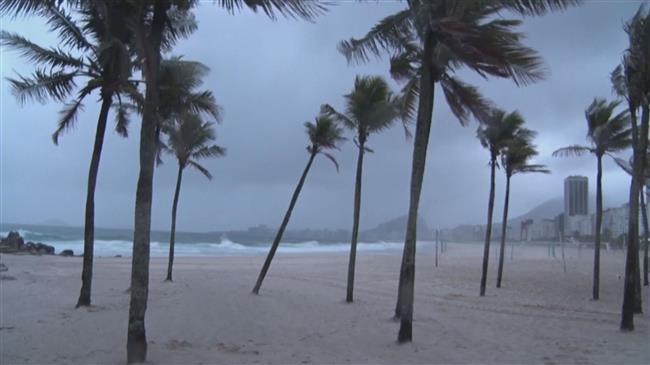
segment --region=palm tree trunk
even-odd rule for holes
[[[595,242],[594,251],[594,258],[593,281],[593,300],[599,300],[599,288],[600,266],[601,231],[602,221],[603,202],[602,199],[602,155],[597,155],[597,173],[596,212]]]
[[[312,152],[302,175],[295,189],[288,208],[286,212],[283,220],[270,249],[253,290],[251,293],[258,294],[264,279],[270,266],[272,260],[276,252],[285,230],[289,222],[293,210],[312,164],[316,156],[316,152]]]
[[[422,64],[420,74],[420,94],[414,144],[410,193],[410,201],[400,277],[396,314],[401,320],[398,338],[398,343],[412,342],[412,322],[414,299],[415,269],[415,259],[417,235],[417,224],[419,203],[426,163],[427,151],[431,126],[434,98],[434,87],[436,80],[430,63],[432,58],[433,44],[433,34],[430,30],[425,34]]]
[[[146,81],[146,90],[140,138],[140,167],[136,195],[134,223],[134,231],[128,329],[127,340],[127,363],[141,363],[146,361],[147,349],[145,318],[148,296],[150,248],[151,209],[152,203],[153,177],[157,146],[156,133],[158,122],[156,115],[159,101],[158,78],[158,71],[160,63],[160,50],[162,35],[165,27],[166,15],[170,5],[168,0],[156,1],[153,7],[153,17],[151,21],[149,34],[143,46],[143,51],[145,55],[143,71]],[[144,14],[138,14],[137,22],[143,26]],[[149,11],[142,4],[139,12]]]
[[[501,286],[503,271],[506,238],[507,234],[507,226],[509,203],[510,182],[511,176],[507,174],[506,187],[503,216],[500,248],[499,263],[496,288],[500,288]]]
[[[644,227],[644,237],[645,243],[644,247],[643,270],[643,278],[644,286],[649,286],[648,273],[648,253],[650,237],[650,232],[647,211],[647,207],[646,203],[645,194],[642,192],[640,193],[641,199],[642,218]]]
[[[112,91],[106,91],[102,93],[102,105],[98,119],[94,144],[88,176],[87,195],[86,200],[84,230],[84,248],[82,272],[81,278],[82,284],[76,308],[83,306],[90,306],[91,302],[91,296],[93,269],[94,247],[94,199],[99,166],[107,122],[108,115],[112,101]]]
[[[364,152],[365,138],[364,136],[359,136],[359,150],[357,166],[355,186],[354,209],[353,225],[351,242],[351,246],[348,271],[347,288],[346,302],[350,303],[353,302],[353,297],[357,244],[359,228],[361,201],[362,176]]]
[[[483,258],[482,272],[480,288],[480,296],[485,296],[487,276],[489,260],[489,254],[491,235],[492,225],[495,194],[495,185],[496,163],[496,156],[494,153],[490,161],[491,171],[490,188],[488,210],[488,219],[486,229]]]
[[[179,167],[177,176],[177,180],[173,202],[172,210],[170,238],[169,253],[168,263],[167,274],[165,281],[172,281],[172,270],[174,258],[175,239],[176,223],[177,209],[181,184],[182,180],[183,169],[184,169],[183,165],[179,163]]]
[[[641,154],[647,153],[648,120],[648,108],[644,105],[640,131],[636,122],[635,108],[630,108],[632,123],[632,129],[634,152],[634,159],[633,172],[630,187],[629,203],[628,226],[628,245],[626,259],[623,302],[622,309],[621,330],[626,331],[634,331],[634,313],[637,305],[641,298],[637,298],[637,283],[640,279],[637,271],[638,261],[638,227],[639,193],[642,176],[642,163]]]

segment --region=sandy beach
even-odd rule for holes
[[[396,253],[364,253],[358,257],[355,304],[344,304],[347,254],[283,254],[276,257],[259,296],[249,294],[265,256],[213,257],[177,257],[173,283],[163,283],[167,259],[152,258],[147,323],[149,346],[148,362],[159,364],[265,363],[282,364],[376,363],[391,364],[430,363],[533,364],[649,364],[650,358],[648,288],[644,289],[645,315],[636,317],[636,332],[623,334],[618,330],[623,284],[624,255],[619,250],[602,253],[601,301],[590,301],[592,251],[567,249],[567,273],[563,272],[559,249],[557,259],[547,256],[546,247],[516,248],[514,262],[507,256],[503,289],[495,289],[496,261],[492,255],[487,297],[478,297],[482,245],[451,245],[435,269],[432,246],[423,246],[418,252],[413,344],[396,345],[398,324],[392,320],[401,255]],[[74,309],[80,284],[81,257],[2,255],[1,260],[9,269],[1,282],[0,355],[1,364],[117,364],[125,362],[130,258],[96,258],[92,308]]]

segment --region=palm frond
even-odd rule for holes
[[[222,121],[222,108],[216,103],[216,99],[211,91],[205,90],[203,91],[189,94],[186,99],[187,107],[188,111],[192,113],[204,113],[209,115],[213,117],[215,121],[220,122]]]
[[[492,107],[491,103],[483,97],[476,87],[465,83],[457,78],[446,75],[439,81],[445,95],[448,104],[451,110],[463,126],[468,125],[471,115],[480,122],[484,122],[489,118]]]
[[[533,164],[531,165],[525,165],[517,168],[515,172],[515,173],[519,174],[532,173],[539,173],[550,174],[551,172],[547,167],[546,165],[540,164]]]
[[[93,50],[95,47],[88,41],[81,28],[68,13],[67,14],[63,8],[53,7],[48,7],[40,13],[47,18],[47,23],[50,27],[50,30],[57,33],[60,41],[63,46],[86,50]]]
[[[19,74],[17,79],[7,78],[11,86],[12,93],[18,100],[20,104],[24,104],[28,99],[32,99],[42,103],[46,102],[49,97],[57,101],[64,101],[74,89],[76,87],[75,78],[78,74],[76,71],[70,72],[59,71],[57,72],[48,72],[38,69],[29,77],[25,77]]]
[[[273,20],[277,19],[278,14],[284,17],[298,18],[310,21],[323,14],[327,11],[327,3],[313,0],[224,0],[217,0],[217,3],[231,13],[238,11],[243,7],[247,7],[256,12],[260,10]]]
[[[10,15],[14,17],[19,16],[23,16],[34,14],[39,12],[58,3],[61,3],[61,0],[0,0],[0,15]]]
[[[353,38],[347,41],[339,42],[338,49],[346,58],[348,62],[363,63],[369,61],[372,55],[379,57],[383,51],[389,52],[399,50],[403,47],[404,41],[413,37],[411,12],[408,8],[395,14],[386,17],[374,26],[363,38],[357,39]]]
[[[18,51],[21,57],[25,58],[30,62],[40,65],[47,65],[52,68],[58,67],[60,68],[67,67],[78,68],[84,65],[83,60],[59,48],[53,48],[46,49],[32,42],[18,34],[9,32],[2,30],[0,33],[0,45]]]
[[[355,130],[358,127],[356,123],[344,114],[340,113],[334,109],[331,105],[327,104],[323,104],[320,109],[320,113],[327,116],[331,118],[338,123],[342,124],[349,129]]]
[[[508,10],[516,12],[525,15],[543,15],[549,12],[562,11],[574,6],[579,6],[585,1],[581,0],[495,0],[498,4]]]
[[[584,146],[576,145],[572,145],[558,149],[552,153],[553,157],[562,157],[581,156],[588,153],[595,153],[594,149]]]
[[[59,113],[60,117],[58,123],[57,129],[55,131],[52,135],[53,144],[58,145],[58,141],[61,134],[66,131],[74,127],[74,125],[76,122],[79,110],[83,110],[83,99],[91,93],[93,89],[88,87],[84,87],[86,88],[81,89],[76,98],[73,102],[66,103],[63,109]]]
[[[334,164],[337,171],[338,173],[339,171],[339,165],[337,161],[334,156],[329,153],[325,152],[321,152],[319,153],[323,155],[328,159]]]
[[[193,167],[203,174],[204,176],[210,180],[212,180],[212,175],[207,169],[196,162],[192,160],[189,160],[187,163],[188,165]]]
[[[192,153],[191,157],[199,159],[206,158],[211,158],[222,157],[226,155],[226,149],[220,146],[216,145],[203,147]]]

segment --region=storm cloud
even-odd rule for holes
[[[213,91],[224,110],[224,122],[217,127],[219,144],[228,149],[227,157],[204,162],[215,178],[211,182],[195,171],[185,173],[177,223],[180,230],[207,231],[244,228],[259,224],[277,227],[308,156],[303,122],[313,120],[323,102],[342,109],[343,94],[350,92],[356,74],[378,74],[388,79],[388,57],[362,65],[349,65],[335,47],[340,40],[361,36],[380,19],[406,6],[403,2],[382,1],[365,3],[340,2],[314,23],[289,20],[270,21],[261,14],[244,11],[233,16],[207,3],[195,9],[200,28],[189,39],[181,41],[171,54],[206,63],[212,69],[203,86]],[[561,196],[564,177],[577,173],[590,177],[590,189],[595,190],[595,158],[589,157],[566,159],[551,158],[552,151],[568,144],[585,143],[586,126],[584,110],[594,97],[613,98],[608,75],[620,60],[628,40],[622,27],[642,2],[587,1],[584,6],[539,18],[525,18],[521,31],[527,34],[526,44],[538,50],[545,59],[547,80],[521,89],[505,80],[484,80],[468,71],[461,71],[459,77],[477,85],[488,98],[505,110],[520,110],[529,127],[538,131],[539,162],[549,165],[553,175],[516,176],[513,180],[510,215],[515,216],[547,200]],[[33,70],[16,53],[3,48],[0,52],[1,83],[0,88],[0,222],[41,223],[55,220],[72,225],[82,225],[87,173],[98,110],[95,100],[90,99],[74,130],[62,136],[58,147],[50,141],[60,105],[31,103],[21,106],[11,94],[6,78]],[[476,123],[462,128],[437,92],[420,213],[430,226],[444,227],[462,223],[482,223],[485,219],[489,185],[488,154],[475,137]],[[411,166],[412,140],[407,140],[400,125],[370,139],[369,146],[376,152],[367,156],[364,172],[361,229],[407,213]],[[317,159],[298,203],[289,228],[351,228],[356,151],[350,140],[336,154],[341,166],[339,174],[328,159]],[[139,119],[133,117],[128,140],[108,132],[103,152],[96,196],[96,223],[99,227],[132,227],[138,165]],[[176,169],[174,158],[168,155],[163,165],[156,169],[152,228],[168,230]],[[605,206],[616,206],[626,201],[630,178],[608,159],[605,163],[604,186]],[[56,45],[56,40],[40,19],[2,19],[1,28],[20,33],[41,44]],[[502,199],[504,179],[500,172],[497,182],[497,203]],[[395,92],[400,87],[391,80]]]

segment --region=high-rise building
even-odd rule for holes
[[[569,176],[564,181],[564,208],[565,216],[587,215],[589,214],[588,203],[588,178],[583,176]]]
[[[583,176],[569,176],[564,181],[564,236],[581,236],[593,234],[593,225],[589,216],[588,197],[588,178]]]

